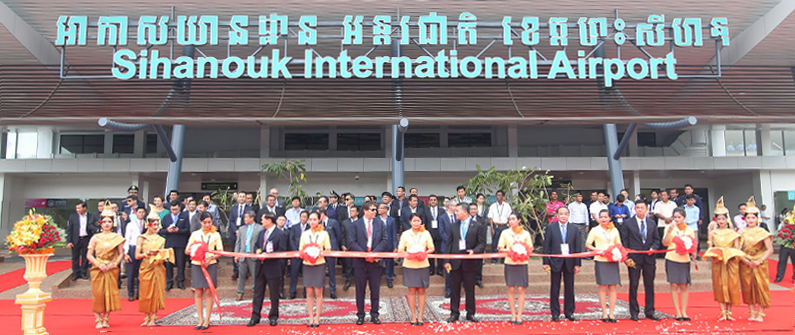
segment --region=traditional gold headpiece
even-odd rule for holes
[[[116,217],[116,213],[112,210],[112,204],[110,200],[106,200],[104,206],[103,210],[100,216],[101,219],[107,217],[111,218],[113,222],[113,228],[117,227]]]
[[[728,218],[729,214],[729,210],[725,207],[724,202],[724,198],[725,197],[721,196],[718,201],[715,208],[714,213],[716,216],[722,214],[727,216]]]
[[[746,213],[753,213],[757,215],[757,217],[760,213],[760,210],[756,207],[756,203],[753,194],[748,200],[746,203]]]
[[[147,219],[147,226],[152,225],[160,226],[160,217],[158,213],[157,214],[157,209],[155,205],[151,204],[149,204],[150,208],[150,210],[148,215],[146,219]]]

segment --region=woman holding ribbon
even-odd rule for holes
[[[731,228],[729,221],[729,210],[724,206],[723,197],[718,200],[715,211],[715,218],[716,228],[709,233],[708,242],[709,249],[705,252],[704,258],[712,258],[712,279],[714,300],[718,302],[721,309],[721,313],[718,321],[734,321],[731,310],[732,305],[740,305],[739,261],[744,255],[740,250],[741,236]]]
[[[773,252],[772,237],[768,231],[758,226],[759,211],[752,196],[746,205],[745,220],[748,226],[740,230],[742,237],[742,250],[745,254],[739,269],[742,290],[743,302],[749,306],[750,314],[748,321],[763,322],[764,316],[764,309],[770,307],[769,273],[767,261]]]
[[[331,246],[329,234],[325,231],[323,226],[319,224],[321,215],[317,212],[312,212],[308,216],[309,229],[302,233],[299,246],[300,253],[303,260],[303,282],[306,290],[307,304],[307,312],[309,316],[308,327],[318,328],[320,315],[322,311],[323,297],[323,289],[325,285],[325,271],[326,267],[324,258],[321,252],[331,250]],[[313,313],[313,305],[317,308]]]
[[[511,229],[506,229],[501,232],[498,242],[498,247],[500,252],[509,253],[504,262],[504,275],[508,292],[508,297],[511,313],[511,324],[518,325],[522,325],[522,315],[524,310],[525,298],[525,290],[528,285],[528,262],[529,256],[533,249],[532,236],[523,228],[521,215],[516,213],[511,213],[508,219],[508,223]],[[515,295],[518,294],[518,309],[515,305]]]
[[[145,317],[144,321],[140,326],[155,326],[157,318],[156,313],[165,308],[165,296],[166,276],[165,267],[163,263],[167,261],[174,263],[174,254],[172,248],[164,249],[165,239],[158,234],[161,227],[160,220],[156,207],[150,205],[151,209],[147,218],[145,234],[139,236],[136,242],[135,258],[141,261],[139,273],[139,312],[144,313]]]
[[[408,303],[411,310],[411,326],[420,326],[424,325],[423,318],[426,300],[426,290],[429,286],[430,282],[429,268],[430,264],[427,258],[427,254],[433,253],[435,250],[432,237],[422,224],[422,218],[420,214],[415,213],[410,216],[411,229],[402,233],[398,247],[398,252],[408,252],[409,255],[404,259],[403,266],[403,283],[409,290]],[[417,314],[417,302],[419,299],[419,309]]]
[[[108,328],[109,316],[111,312],[121,310],[118,282],[120,273],[119,265],[124,255],[123,248],[124,238],[112,230],[116,227],[115,215],[108,200],[105,205],[104,209],[100,216],[102,233],[93,235],[87,248],[87,260],[93,266],[90,272],[92,293],[92,307],[95,317],[95,329]]]
[[[676,208],[673,213],[673,221],[666,229],[663,245],[668,247],[669,251],[665,255],[667,280],[671,288],[671,295],[676,315],[676,321],[692,321],[687,315],[688,295],[688,290],[691,283],[690,268],[691,254],[695,254],[697,249],[696,242],[698,244],[694,230],[690,229],[685,221],[686,214],[683,208]]]
[[[220,256],[210,253],[206,253],[203,260],[194,259],[194,252],[201,244],[206,244],[207,251],[223,251],[223,245],[222,238],[213,223],[212,215],[208,212],[202,212],[199,218],[201,222],[201,229],[194,232],[190,236],[186,250],[186,254],[191,255],[191,285],[194,290],[194,301],[198,319],[198,325],[194,328],[197,330],[204,330],[209,328],[210,318],[213,306],[213,298],[208,280],[212,283],[213,287],[217,287],[217,260]],[[202,268],[206,269],[207,277],[202,269]]]
[[[612,221],[608,210],[604,209],[599,212],[598,217],[600,225],[591,229],[587,238],[585,245],[588,250],[599,252],[594,258],[596,280],[599,287],[599,299],[602,311],[602,322],[617,323],[614,313],[617,299],[616,285],[620,284],[620,277],[619,262],[626,256],[621,254],[621,250],[610,247],[622,244],[619,232]],[[619,258],[617,261],[612,253],[619,252]],[[609,298],[609,313],[606,305]]]

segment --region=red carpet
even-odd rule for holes
[[[695,320],[688,324],[667,320],[661,322],[620,320],[615,324],[607,324],[596,321],[563,322],[559,323],[543,322],[526,322],[521,326],[515,326],[502,322],[460,323],[455,324],[431,323],[421,327],[412,327],[405,323],[385,323],[381,325],[366,324],[362,326],[351,324],[324,326],[312,330],[301,325],[282,325],[275,327],[261,325],[252,329],[244,326],[212,326],[202,333],[225,334],[258,333],[275,334],[361,334],[418,335],[430,333],[457,334],[499,334],[503,335],[524,334],[791,334],[795,331],[792,312],[795,295],[788,291],[777,291],[773,298],[773,304],[764,323],[747,322],[747,307],[735,307],[735,315],[739,321],[717,323],[718,305],[713,302],[711,292],[691,293],[688,314]],[[59,300],[49,302],[45,314],[45,326],[51,334],[90,334],[101,332],[93,329],[93,319],[90,300]],[[139,325],[143,316],[137,312],[137,303],[124,300],[122,304],[123,311],[113,313],[111,317],[111,328],[104,330],[116,334],[187,334],[200,333],[191,327],[179,326],[161,326],[143,330]],[[20,321],[20,309],[10,300],[0,301],[0,322],[6,325],[18,325]],[[167,308],[161,315],[172,313],[191,304],[192,299],[173,299],[167,301]],[[670,295],[666,292],[657,294],[657,307],[662,312],[673,314]],[[618,297],[626,300],[626,293]]]
[[[792,264],[788,264],[785,274],[782,281],[775,284],[785,287],[789,288],[793,288],[793,268]],[[770,258],[769,263],[769,270],[770,280],[772,284],[776,277],[777,273],[778,261]]]
[[[2,292],[18,287],[18,286],[27,284],[23,277],[26,268],[23,268],[0,275],[0,292]],[[51,261],[47,263],[47,274],[51,275],[71,268],[71,261],[67,261]]]

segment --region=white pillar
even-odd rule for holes
[[[270,136],[271,131],[269,126],[262,126],[260,134],[260,158],[270,158]]]
[[[768,226],[771,230],[771,233],[775,233],[775,216],[776,212],[773,187],[771,181],[772,178],[770,170],[762,170],[753,174],[752,182],[754,195],[758,207],[761,207],[763,203],[767,205],[767,209],[765,212],[766,216],[772,218],[768,222]]]
[[[133,154],[135,158],[143,158],[145,153],[146,145],[146,134],[145,130],[140,130],[134,133],[134,150]]]
[[[518,140],[517,125],[510,125],[507,130],[508,142],[508,157],[518,157]]]
[[[144,181],[142,184],[144,185],[139,185],[139,199],[144,202],[148,204],[148,203],[152,203],[150,196],[149,198],[149,194],[150,188],[149,181]]]
[[[719,157],[726,156],[726,146],[725,135],[726,125],[713,125],[711,131],[711,149],[712,156]]]
[[[762,124],[757,127],[756,132],[756,137],[758,152],[759,156],[768,156],[772,155],[771,148],[772,150],[771,139],[771,130],[769,124]]]
[[[635,195],[640,194],[641,190],[640,176],[640,172],[638,171],[633,171],[632,173],[631,186],[631,191],[630,195],[632,196]],[[634,201],[634,197],[633,199],[629,199]]]
[[[42,126],[37,128],[37,143],[36,158],[41,159],[51,159],[53,156],[53,127]]]
[[[268,175],[265,173],[260,173],[260,194],[262,197],[263,204],[266,200],[267,196],[270,192],[268,191],[270,191],[268,183]],[[282,195],[286,195],[286,193]]]

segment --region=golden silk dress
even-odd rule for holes
[[[762,264],[754,268],[749,267],[743,263],[740,264],[740,277],[743,301],[747,305],[758,304],[763,308],[769,308],[771,299],[770,297],[768,261],[764,261]],[[764,241],[767,238],[771,237],[771,234],[765,230],[757,226],[752,228],[745,228],[741,230],[742,238],[742,250],[751,261],[759,261],[767,250]]]
[[[734,247],[735,241],[741,237],[738,233],[731,229],[726,228],[713,231],[713,246],[705,252],[704,257],[711,257],[717,259],[712,264],[712,279],[714,300],[717,302],[735,305],[739,305],[741,301],[739,272],[740,260],[744,255],[742,252]]]
[[[166,275],[165,267],[163,263],[167,261],[174,263],[174,254],[173,249],[162,249],[165,243],[165,239],[157,234],[146,234],[140,236],[143,239],[141,247],[142,252],[145,256],[141,262],[139,273],[139,312],[147,314],[153,313],[165,309],[165,297]],[[154,250],[159,252],[154,255],[148,255],[149,252]]]
[[[103,313],[121,310],[121,305],[118,284],[118,280],[121,269],[117,266],[103,273],[95,264],[90,271],[92,294],[92,308],[94,313]],[[95,236],[96,242],[93,250],[96,263],[103,264],[112,264],[117,260],[120,254],[118,247],[126,240],[116,233],[102,233]]]

